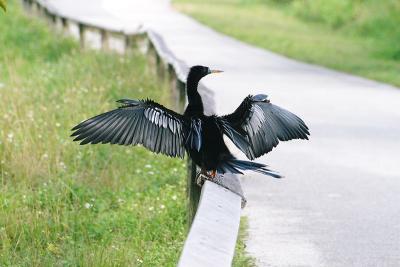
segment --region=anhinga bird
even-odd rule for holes
[[[245,170],[250,170],[275,177],[281,177],[269,169],[264,164],[236,159],[230,152],[223,139],[224,134],[251,160],[269,152],[278,145],[278,141],[285,141],[293,139],[308,139],[309,131],[303,120],[292,113],[271,103],[265,95],[249,95],[232,114],[221,116],[214,115],[210,116],[205,115],[202,99],[197,89],[200,79],[209,74],[220,72],[203,66],[195,66],[190,69],[187,79],[186,87],[188,100],[188,105],[183,115],[175,112],[151,100],[136,100],[124,99],[116,101],[122,105],[118,108],[99,115],[82,122],[73,128],[74,141],[81,141],[81,145],[88,144],[107,143],[123,145],[133,145],[140,144],[156,153],[162,153],[172,157],[179,157],[183,158],[185,150],[190,157],[201,169],[203,174],[209,173],[209,177],[214,178],[217,173],[232,173],[241,174]]]

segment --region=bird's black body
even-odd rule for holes
[[[199,151],[188,146],[186,149],[191,159],[199,166],[204,170],[210,171],[213,170],[217,170],[219,166],[224,159],[232,157],[232,156],[223,139],[223,136],[218,126],[217,117],[215,116],[207,116],[203,115],[198,117],[202,123],[202,131],[201,133],[202,145]]]
[[[98,115],[79,124],[73,128],[75,140],[85,144],[107,143],[124,145],[141,144],[154,152],[174,156],[183,157],[185,150],[191,159],[205,172],[209,171],[223,173],[240,173],[244,170],[250,170],[280,178],[279,175],[269,170],[266,165],[254,162],[236,159],[231,153],[225,143],[223,138],[224,134],[251,160],[271,151],[279,142],[294,139],[308,139],[309,132],[307,127],[301,119],[292,113],[270,103],[266,95],[247,96],[238,108],[231,114],[223,116],[205,116],[202,99],[197,90],[198,84],[201,78],[211,73],[221,71],[211,71],[208,67],[194,66],[189,72],[186,85],[188,100],[188,105],[183,115],[177,113],[162,106],[150,100],[133,100],[125,99],[117,101],[123,105],[117,109]]]
[[[194,66],[189,74],[187,80],[186,87],[188,99],[188,105],[185,110],[184,116],[191,119],[197,119],[201,121],[201,136],[202,144],[199,151],[198,150],[187,145],[186,150],[193,161],[204,170],[210,171],[211,170],[217,170],[220,161],[231,155],[223,139],[223,136],[218,126],[217,116],[208,116],[204,115],[204,108],[202,99],[197,89],[200,79],[208,74],[208,68],[198,66]]]

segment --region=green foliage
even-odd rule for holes
[[[6,0],[0,0],[0,6],[5,12],[7,8],[6,9],[6,4],[7,4]]]
[[[287,7],[289,11],[303,19],[310,21],[317,21],[326,25],[332,28],[337,28],[341,27],[345,33],[358,35],[364,38],[369,38],[375,41],[379,41],[379,45],[381,49],[380,55],[397,60],[400,59],[400,28],[400,2],[396,0],[379,1],[375,0],[357,0],[359,1],[350,0],[293,0],[291,6]]]
[[[248,235],[247,228],[248,230],[248,222],[247,217],[242,217],[241,219],[239,233],[238,240],[236,246],[236,250],[232,265],[234,267],[256,267],[255,260],[247,254],[246,249],[245,240],[247,239]]]
[[[115,107],[115,100],[126,97],[139,98],[150,97],[165,103],[169,97],[167,86],[159,83],[147,67],[145,58],[138,55],[127,57],[90,51],[81,51],[75,41],[63,37],[49,30],[44,22],[25,17],[16,3],[11,1],[7,16],[0,16],[0,97],[2,101],[0,108],[0,266],[175,266],[186,234],[186,211],[184,188],[186,169],[183,161],[153,154],[143,148],[104,145],[92,146],[80,146],[69,138],[71,128],[83,119]]]
[[[359,35],[366,36],[375,41],[376,45],[381,46],[381,50],[377,51],[377,56],[381,56],[389,59],[400,60],[400,2],[396,0],[388,0],[386,1],[370,1],[368,5],[360,6],[357,12],[358,15],[354,23],[355,30]]]
[[[350,0],[294,0],[291,7],[296,15],[306,19],[320,21],[334,28],[342,26],[345,23],[353,18],[354,14],[354,1]]]
[[[305,0],[280,1],[276,0],[255,0],[251,1],[235,0],[212,1],[208,0],[175,0],[175,6],[182,11],[194,17],[200,21],[226,34],[250,43],[303,61],[322,65],[400,86],[400,45],[400,2],[396,0],[379,1],[375,0]]]

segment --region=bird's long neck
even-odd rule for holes
[[[198,86],[199,80],[188,77],[186,85],[187,94],[188,98],[188,105],[186,109],[185,113],[190,116],[200,116],[204,114],[204,108],[201,96],[198,92]]]

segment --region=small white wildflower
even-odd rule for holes
[[[177,198],[176,194],[175,196],[174,194],[172,197],[172,200],[176,200]]]
[[[146,168],[150,168],[153,167],[149,164],[146,164],[145,167]]]
[[[177,168],[173,168],[173,172],[177,172],[179,170]]]
[[[60,127],[61,125],[61,124],[57,122],[55,125],[56,127]]]
[[[154,206],[153,208],[152,206],[148,208],[149,211],[153,211],[154,210]]]
[[[8,134],[7,137],[7,141],[11,143],[13,142],[13,139],[14,135],[12,132]]]
[[[65,163],[64,162],[60,162],[59,165],[61,168],[65,170],[67,167]]]
[[[0,83],[0,88],[2,88],[6,85],[4,83]]]
[[[42,156],[43,159],[48,159],[48,154],[46,153],[45,152]]]
[[[150,175],[154,175],[154,172],[153,171],[149,171],[148,174]]]
[[[119,197],[117,201],[119,202],[117,203],[124,203],[125,202],[124,199],[120,198]]]
[[[34,113],[31,109],[29,112],[28,110],[27,117],[31,120],[33,120],[34,116]]]
[[[84,206],[86,209],[90,209],[93,205],[89,203],[86,202],[84,205]]]
[[[38,134],[38,138],[41,139],[42,139],[42,135],[40,134]]]
[[[164,209],[165,207],[166,206],[162,204],[161,206],[160,204],[160,209]]]
[[[143,260],[142,260],[138,258],[137,259],[138,264],[139,263],[143,263]]]

